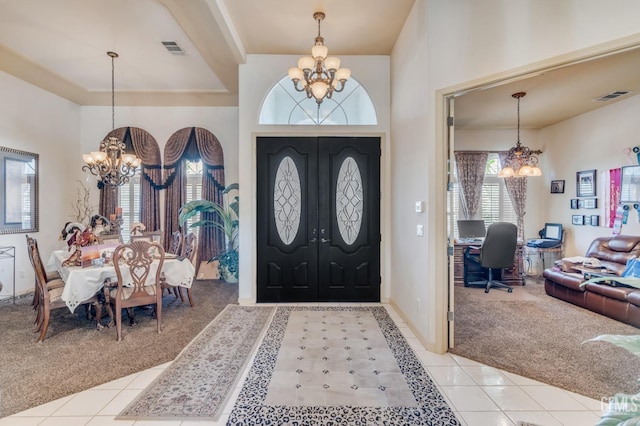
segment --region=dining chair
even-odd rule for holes
[[[133,235],[133,233],[130,237],[130,241],[145,241],[150,242],[161,243],[162,239],[162,232],[160,231],[155,231],[153,232],[146,232],[140,235]]]
[[[51,315],[51,311],[60,308],[67,308],[65,301],[61,298],[64,288],[64,281],[59,277],[48,282],[45,273],[45,269],[36,242],[30,245],[29,249],[38,288],[38,300],[37,327],[36,331],[40,332],[37,342],[42,342],[46,335]],[[101,315],[101,306],[96,295],[82,302],[82,304],[94,304],[96,309],[96,316],[97,324],[100,325]]]
[[[185,235],[184,241],[183,248],[181,256],[184,258],[189,260],[193,266],[197,269],[195,264],[197,251],[198,239],[194,232],[190,232]],[[187,290],[188,299],[191,307],[194,306],[191,287],[189,287],[185,290]],[[179,287],[180,295],[182,300],[182,287]]]
[[[182,232],[178,231],[175,231],[172,235],[172,241],[169,250],[170,253],[177,255],[181,255],[183,238]]]
[[[159,243],[140,240],[117,246],[113,254],[113,262],[116,271],[117,283],[113,286],[104,286],[104,292],[106,303],[113,305],[117,334],[117,341],[122,341],[122,309],[151,305],[155,307],[155,315],[157,323],[157,332],[161,333],[162,291],[162,280],[161,273],[165,258],[165,251]]]
[[[169,253],[175,255],[180,256],[182,251],[183,235],[181,231],[175,231],[172,236],[171,244],[169,248]],[[174,294],[176,298],[180,297],[182,301],[183,298],[179,289],[173,286],[166,286],[165,288],[169,294]]]
[[[44,270],[43,272],[47,282],[47,286],[51,289],[64,286],[64,282],[60,279],[61,277],[57,271],[48,271]],[[33,309],[36,310],[36,318],[34,322],[39,327],[41,322],[39,306],[40,295],[39,294],[39,288],[37,278],[34,278],[34,292],[32,302]],[[33,246],[39,253],[37,242],[35,238],[26,235],[28,254],[31,265],[35,268],[34,260],[32,254],[32,250]]]
[[[179,256],[184,259],[187,259],[195,266],[197,247],[197,236],[193,232],[189,232],[184,237],[182,251]],[[184,297],[182,291],[183,287],[168,282],[164,282],[164,288],[171,290],[184,302]],[[195,306],[194,305],[191,287],[186,288],[188,300],[191,307]]]

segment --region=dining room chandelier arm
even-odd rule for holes
[[[350,70],[346,68],[340,68],[340,59],[336,57],[327,57],[328,53],[328,49],[324,44],[324,40],[321,34],[320,28],[321,22],[325,17],[324,12],[316,12],[313,16],[318,24],[318,33],[310,56],[301,57],[298,61],[298,66],[289,69],[288,74],[294,85],[295,90],[299,92],[306,92],[307,98],[314,98],[318,104],[321,104],[324,98],[330,98],[334,92],[340,92],[344,90],[345,84],[350,77]]]

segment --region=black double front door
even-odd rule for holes
[[[380,139],[373,137],[257,137],[257,302],[307,302],[316,301],[339,302],[375,302],[380,300]]]

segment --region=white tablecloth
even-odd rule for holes
[[[117,282],[115,268],[111,265],[100,267],[63,267],[62,263],[69,257],[70,253],[66,249],[52,252],[48,262],[48,269],[54,269],[58,271],[65,283],[64,289],[61,297],[72,312],[82,302],[97,294],[103,287],[105,280],[109,279],[113,282]],[[195,268],[188,259],[166,258],[164,262],[162,270],[166,278],[167,283],[187,288],[191,287],[195,272]],[[154,277],[157,269],[157,262],[152,265],[150,276]]]

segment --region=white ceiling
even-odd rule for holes
[[[337,55],[389,55],[415,0],[156,0],[0,0],[0,69],[33,84],[81,105],[111,105],[111,60],[105,52],[114,51],[120,55],[115,61],[116,105],[237,105],[238,66],[244,62],[247,54],[308,54],[317,34],[317,24],[311,15],[319,9],[327,14],[320,28],[330,53]],[[591,100],[616,90],[632,90],[623,99],[640,92],[640,48],[638,50],[547,72],[539,76],[464,94],[455,100],[456,129],[514,128],[516,121],[516,102],[510,94],[521,91],[529,92],[521,101],[522,128],[540,128],[601,106]],[[175,41],[184,49],[185,56],[173,56],[162,46],[161,41]]]

